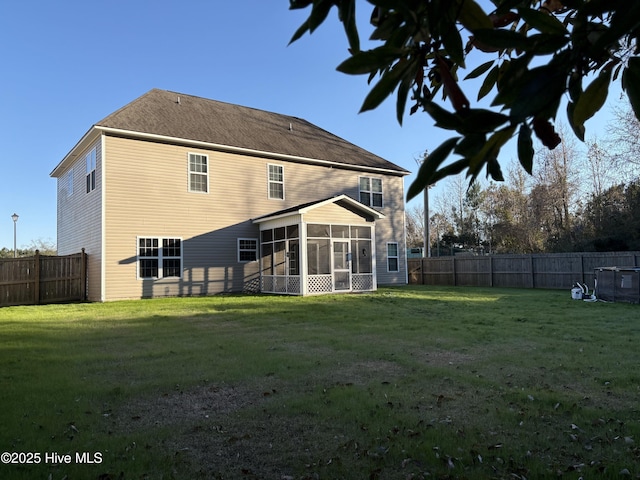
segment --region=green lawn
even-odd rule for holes
[[[231,478],[299,479],[540,478],[616,478],[640,475],[640,306],[573,301],[568,291],[424,287],[384,288],[373,294],[311,297],[228,296],[10,308],[0,309],[0,451],[25,453],[13,459],[36,463],[0,465],[0,479],[82,479]]]

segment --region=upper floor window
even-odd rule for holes
[[[140,237],[138,241],[138,277],[143,279],[148,278],[156,278],[181,277],[182,271],[182,262],[181,239],[174,238]]]
[[[382,180],[378,178],[364,177],[360,177],[359,182],[359,196],[360,202],[367,206],[376,207],[382,207],[383,205]]]
[[[269,164],[268,167],[268,198],[273,199],[284,199],[284,177],[283,166],[279,165]]]
[[[88,193],[96,189],[96,149],[95,147],[85,156],[86,166],[86,192]]]
[[[207,193],[208,191],[208,156],[206,155],[189,153],[189,191]]]

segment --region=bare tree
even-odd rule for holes
[[[588,150],[586,157],[587,168],[590,175],[591,190],[589,193],[594,196],[602,196],[604,190],[610,186],[611,176],[610,172],[612,163],[610,154],[603,148],[597,138],[587,141]]]
[[[547,231],[549,236],[548,245],[553,250],[565,250],[571,247],[572,215],[574,211],[580,184],[577,158],[579,154],[573,137],[566,135],[566,130],[562,125],[559,129],[562,141],[558,148],[539,152],[537,161],[538,167],[534,172],[535,184],[531,194],[536,213],[541,224]]]
[[[533,253],[543,251],[544,243],[540,224],[534,213],[535,207],[533,203],[529,185],[531,177],[526,174],[522,168],[513,167],[508,170],[506,182],[502,184],[493,184],[484,192],[487,198],[485,202],[487,208],[492,208],[491,220],[492,250],[498,253]]]
[[[405,211],[406,219],[406,237],[407,247],[411,248],[416,247],[422,247],[424,242],[424,209],[422,205],[416,205]]]
[[[617,171],[619,176],[622,175],[627,178],[618,178],[621,180],[627,180],[637,178],[640,174],[640,122],[630,107],[626,106],[618,106],[613,109],[614,121],[607,125],[606,134],[607,132],[607,150],[611,152],[611,160]]]

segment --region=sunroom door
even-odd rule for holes
[[[350,256],[350,241],[333,241],[333,275],[334,291],[347,291],[351,290],[351,279]]]

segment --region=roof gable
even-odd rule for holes
[[[231,147],[269,154],[341,164],[346,166],[385,170],[392,174],[407,175],[408,171],[392,163],[300,118],[158,89],[153,89],[100,121],[95,126],[104,128]]]
[[[361,203],[344,194],[303,204],[279,211],[254,219],[253,223],[259,224],[280,218],[284,218],[293,215],[302,215],[311,211],[329,204],[334,203],[354,212],[364,218],[370,218],[374,220],[385,218],[385,215],[372,208]]]

